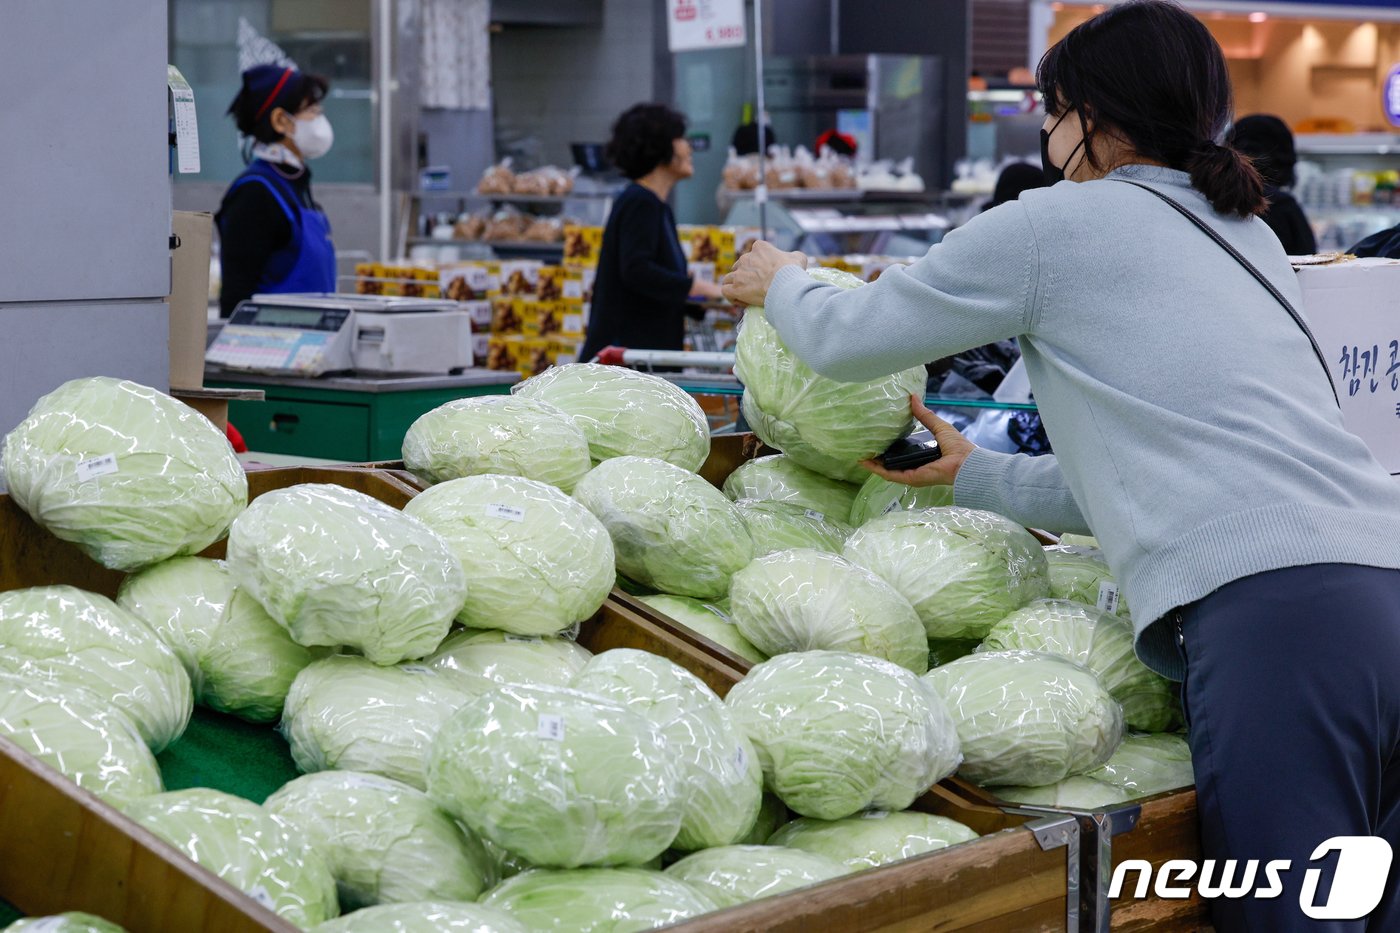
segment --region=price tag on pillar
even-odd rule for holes
[[[674,52],[744,46],[747,38],[743,0],[666,0],[668,9],[668,30],[670,50]]]

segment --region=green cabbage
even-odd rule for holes
[[[1066,600],[1036,600],[997,623],[988,634],[981,650],[1028,650],[1057,655],[1089,669],[1122,707],[1126,727],[1145,731],[1163,731],[1173,727],[1177,718],[1178,704],[1171,683],[1145,666],[1135,655],[1132,624],[1125,618],[1105,613],[1091,606]]]
[[[877,810],[834,821],[800,818],[780,828],[768,841],[768,845],[788,847],[827,857],[845,865],[849,870],[864,870],[978,838],[978,834],[967,826],[949,818],[912,811],[892,812]]]
[[[592,656],[590,652],[569,638],[515,635],[499,631],[469,630],[454,631],[425,663],[434,669],[454,672],[494,683],[515,683],[567,687]]]
[[[790,820],[791,816],[781,799],[769,792],[764,792],[758,816],[752,829],[738,844],[745,845],[764,845],[779,827]]]
[[[423,523],[362,493],[328,484],[304,484],[263,494],[233,523],[228,542],[228,568],[236,583],[253,597],[303,646],[351,646],[379,665],[423,657],[437,648],[467,598],[467,582],[460,562],[445,541]]]
[[[893,511],[902,510],[919,510],[936,507],[953,506],[953,486],[936,486],[914,487],[891,482],[877,475],[871,474],[856,494],[849,516],[850,525],[858,528],[870,520]]]
[[[485,474],[499,474],[529,478],[569,492],[591,467],[588,440],[570,417],[554,406],[535,399],[500,395],[453,400],[419,417],[407,430],[401,451],[406,468],[432,483]]]
[[[868,474],[857,462],[883,452],[892,442],[911,431],[910,396],[925,391],[926,373],[922,365],[864,383],[840,382],[817,374],[788,349],[758,306],[746,310],[735,350],[735,373],[745,386],[741,409],[754,431],[762,440],[810,469],[840,480],[860,481]],[[826,284],[852,289],[864,284],[858,277],[832,270],[812,270],[809,274]]]
[[[813,548],[839,555],[852,530],[842,522],[826,518],[822,513],[791,503],[761,500],[744,499],[734,502],[754,542],[756,556],[798,548]]]
[[[929,643],[929,655],[928,668],[932,669],[940,665],[948,663],[971,654],[978,648],[981,643],[978,639],[931,639]]]
[[[482,904],[504,910],[533,932],[544,933],[634,933],[668,925],[713,911],[717,907],[706,894],[661,872],[637,868],[607,869],[592,868],[563,871],[531,870],[506,881],[484,898]]]
[[[1073,600],[1098,607],[1125,617],[1129,615],[1126,598],[1122,594],[1101,552],[1096,549],[1062,545],[1045,547],[1052,598]]]
[[[779,454],[756,458],[740,465],[723,483],[723,492],[732,500],[755,500],[786,502],[818,513],[835,521],[842,521],[850,512],[858,488],[852,484],[832,479],[807,469],[788,456]]]
[[[1130,735],[1102,767],[1089,773],[1088,777],[1121,789],[1132,798],[1148,796],[1194,784],[1194,778],[1190,748],[1184,736],[1173,734],[1155,734],[1151,735]]]
[[[796,550],[774,553],[754,561],[734,576],[731,592],[732,612],[741,634],[768,656],[816,649],[854,652],[888,660],[917,674],[927,671],[928,645],[920,619],[903,596],[876,575],[837,556],[814,550]]]
[[[528,933],[527,929],[502,911],[479,904],[426,901],[378,906],[363,909],[317,926],[312,933],[438,933],[443,930],[452,933]]]
[[[178,849],[188,858],[249,895],[290,922],[305,928],[339,915],[335,881],[321,857],[292,836],[289,826],[255,803],[214,790],[197,788],[148,796],[125,806],[125,814]]]
[[[816,884],[849,873],[844,865],[825,856],[777,846],[759,845],[733,845],[708,849],[685,857],[665,870],[667,876],[678,879],[702,891],[721,908],[733,906]]]
[[[923,622],[929,639],[982,638],[998,620],[1034,599],[1047,596],[1049,588],[1044,549],[1024,528],[992,512],[951,507],[895,512],[870,520],[853,534],[842,553],[845,558],[881,576],[910,601]]]
[[[0,734],[59,772],[84,789],[118,806],[131,800],[162,792],[162,779],[155,757],[127,718],[93,694],[58,684],[26,680],[15,675],[0,674]]]
[[[786,654],[758,665],[726,696],[726,704],[757,749],[767,784],[793,812],[823,819],[839,819],[869,808],[902,810],[931,786],[954,771],[960,759],[958,737],[943,701],[928,684],[902,667],[865,655],[820,651]]]
[[[179,555],[195,554],[224,537],[231,523],[247,504],[247,478],[224,434],[200,413],[165,394],[136,383],[104,377],[71,380],[38,401],[23,422],[4,438],[3,473],[12,499],[39,524],[58,537],[72,542],[104,566],[126,572]]]
[[[1012,786],[990,788],[991,792],[1004,800],[1025,805],[1080,810],[1088,810],[1126,802],[1130,797],[1124,790],[1083,775],[1074,775],[1054,784],[1036,787]]]
[[[433,799],[483,837],[538,866],[559,867],[638,864],[661,854],[676,837],[682,820],[680,770],[662,732],[640,715],[612,702],[570,689],[504,685],[468,703],[442,727],[433,743],[427,770],[428,790]]]
[[[182,661],[193,685],[195,700],[205,706],[255,722],[273,722],[280,718],[288,690],[299,671],[313,660],[310,651],[297,643],[247,594],[237,589],[222,562],[195,557],[181,557],[165,561],[124,579],[116,602],[149,624]]]
[[[495,867],[481,843],[416,788],[376,775],[350,771],[330,771],[298,777],[268,798],[264,808],[293,828],[296,837],[322,857],[337,883],[341,907],[351,910],[382,903],[412,902],[440,898],[456,901],[473,901],[495,883]]]
[[[182,735],[192,714],[193,701],[191,683],[178,657],[143,621],[105,597],[68,586],[49,586],[0,592],[0,671],[58,684],[68,689],[90,691],[102,702],[125,714],[152,751],[159,753]]]
[[[733,844],[751,830],[759,813],[763,777],[753,745],[737,727],[724,703],[699,678],[666,659],[640,650],[619,648],[595,656],[575,679],[573,688],[613,701],[645,717],[659,729],[669,744],[679,772],[682,820],[673,848],[688,851]]]
[[[467,680],[420,665],[380,666],[358,657],[334,656],[312,663],[300,673],[290,689],[280,730],[289,743],[294,762],[302,773],[334,769],[370,772],[398,780],[420,789],[425,787],[424,765],[432,742],[444,722],[476,694]]]
[[[698,471],[709,455],[710,433],[705,413],[689,394],[661,377],[614,366],[580,363],[554,367],[513,387],[512,393],[523,398],[538,400],[553,405],[571,417],[586,437],[594,464],[616,457],[631,456],[660,459],[692,472]]]
[[[1123,739],[1122,711],[1093,673],[1060,657],[1024,651],[977,653],[934,669],[924,677],[945,701],[956,723],[964,757],[959,773],[968,780],[984,785],[1045,785],[1097,768],[1107,760]]]
[[[646,595],[638,597],[640,601],[696,633],[712,641],[754,665],[768,658],[756,648],[740,633],[731,616],[724,608],[709,602],[703,602],[686,597],[663,595]]]
[[[447,481],[416,496],[403,510],[440,534],[456,554],[470,582],[465,603],[456,619],[469,628],[496,629],[523,635],[552,635],[594,615],[611,591],[615,577],[614,552],[607,530],[588,510],[557,488],[514,476],[485,475]]]
[[[719,491],[698,476],[663,461],[634,457],[619,457],[600,464],[579,483],[574,496],[606,526],[614,544],[618,571],[661,592],[704,598],[726,595],[732,575],[749,563],[753,555],[753,543],[736,508]]]
[[[21,919],[4,928],[4,933],[125,933],[124,928],[96,916],[80,912],[69,912],[62,914],[44,917]]]

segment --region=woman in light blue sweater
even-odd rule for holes
[[[953,484],[957,504],[997,511],[1030,526],[1096,535],[1133,608],[1140,657],[1164,675],[1183,680],[1206,857],[1292,861],[1283,896],[1214,900],[1219,930],[1360,929],[1309,920],[1299,903],[1313,850],[1333,836],[1378,836],[1400,843],[1400,485],[1344,427],[1323,358],[1296,314],[1301,292],[1279,242],[1257,214],[1265,208],[1259,176],[1240,154],[1220,145],[1230,117],[1231,94],[1224,56],[1203,25],[1172,3],[1145,0],[1112,8],[1074,30],[1042,61],[1039,78],[1050,113],[1043,132],[1046,174],[1067,180],[977,216],[909,267],[894,267],[866,288],[847,291],[818,284],[802,272],[805,257],[760,244],[726,277],[726,298],[763,306],[785,343],[818,372],[839,380],[864,381],[1004,338],[1017,337],[1055,456],[1032,458],[978,450],[916,402],[915,414],[935,429],[946,454],[927,468],[889,477],[910,484]],[[1371,921],[1373,929],[1400,929],[1392,884]]]

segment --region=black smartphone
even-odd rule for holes
[[[937,460],[941,457],[941,448],[929,429],[925,428],[895,442],[881,455],[877,458],[886,469],[897,471],[912,470]]]

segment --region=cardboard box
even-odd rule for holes
[[[489,360],[491,336],[486,333],[475,333],[472,338],[473,342],[473,347],[474,365],[477,367],[486,367]]]
[[[461,308],[470,315],[472,326],[474,333],[480,333],[489,332],[492,327],[494,312],[492,302],[488,300],[465,302]]]
[[[540,302],[552,302],[557,301],[565,297],[564,293],[567,276],[565,268],[561,266],[542,266],[538,273],[537,285],[535,296]]]
[[[584,333],[584,321],[582,304],[577,302],[562,301],[554,302],[524,302],[520,315],[525,336],[553,337],[582,337]]]
[[[542,373],[553,365],[550,356],[551,340],[538,337],[526,337],[520,344],[521,350],[517,370],[523,377],[528,377]]]
[[[1297,272],[1303,295],[1302,311],[1321,348],[1340,399],[1346,428],[1364,440],[1376,458],[1392,475],[1400,475],[1400,260],[1360,259],[1327,265],[1302,267]],[[1279,327],[1293,327],[1286,317],[1281,317]]]
[[[533,260],[501,261],[499,272],[500,292],[501,296],[522,297],[537,295],[539,271],[543,264]]]
[[[524,338],[517,335],[508,336],[492,335],[488,338],[488,351],[485,365],[488,369],[496,371],[515,371],[518,367],[519,352],[517,348]]]
[[[560,337],[551,339],[549,343],[549,357],[553,365],[560,366],[579,362],[578,356],[583,344],[582,338]]]
[[[210,266],[213,220],[210,213],[177,211],[172,213],[172,230],[180,245],[172,253],[172,287],[169,305],[169,371],[170,387],[174,389],[198,389],[203,387],[205,358],[209,320],[209,296]]]
[[[465,262],[446,265],[441,269],[439,281],[443,295],[448,299],[463,302],[474,302],[486,299],[491,288],[491,277],[485,264],[477,262]]]
[[[492,318],[490,329],[493,335],[500,336],[523,335],[523,321],[521,315],[523,309],[521,300],[507,297],[500,297],[491,300],[492,312]]]
[[[563,258],[565,266],[577,268],[595,268],[599,262],[604,229],[600,226],[566,225],[564,229]]]

